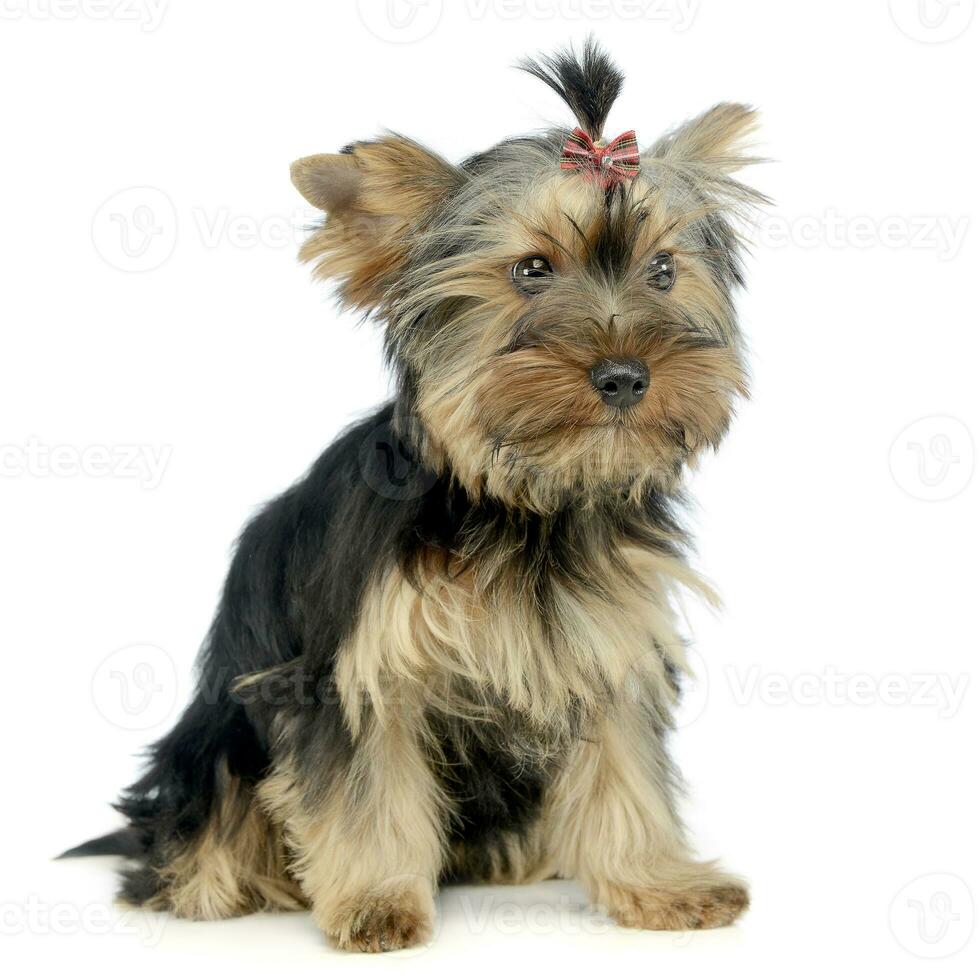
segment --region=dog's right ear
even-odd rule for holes
[[[751,106],[733,103],[719,103],[698,116],[689,120],[660,138],[654,145],[643,152],[641,159],[643,163],[654,166],[659,162],[681,166],[693,167],[705,173],[728,175],[746,166],[764,161],[760,158],[747,154],[746,150],[758,124],[757,113]]]
[[[406,138],[392,134],[376,141],[357,143],[338,154],[322,154],[298,159],[291,167],[292,182],[309,203],[326,213],[328,220],[304,245],[299,254],[303,261],[316,260],[316,276],[340,280],[340,295],[345,303],[367,310],[377,305],[403,266],[412,235],[424,227],[436,210],[465,180],[463,172],[432,152]]]

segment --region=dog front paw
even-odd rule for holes
[[[372,892],[346,902],[332,910],[328,916],[321,918],[321,924],[328,937],[338,948],[350,951],[375,953],[392,951],[423,944],[431,937],[433,918],[431,898],[411,890],[386,893]]]
[[[670,881],[642,887],[628,886],[610,886],[605,889],[604,903],[609,913],[619,924],[627,927],[654,930],[682,931],[730,926],[749,906],[748,889],[736,878],[718,874],[715,879],[687,882],[682,884]]]

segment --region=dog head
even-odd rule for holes
[[[576,115],[578,127],[509,139],[456,166],[398,134],[353,144],[340,153],[302,158],[292,168],[293,182],[308,201],[328,215],[300,252],[322,276],[337,279],[342,302],[378,316],[386,326],[386,350],[397,371],[401,422],[431,466],[448,470],[471,493],[546,512],[573,497],[670,487],[705,448],[716,446],[729,425],[735,400],[747,392],[742,346],[731,293],[742,283],[738,222],[743,212],[764,199],[730,175],[751,160],[742,153],[755,116],[745,105],[719,104],[640,151],[631,132],[607,143],[602,129],[623,76],[590,39],[579,54],[571,50],[521,66],[558,92]]]

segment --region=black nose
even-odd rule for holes
[[[643,362],[634,358],[627,359],[604,359],[596,363],[590,371],[590,377],[593,384],[605,404],[625,410],[641,401],[649,387],[649,370]]]

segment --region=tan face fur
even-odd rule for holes
[[[737,149],[753,123],[752,113],[741,106],[721,105],[666,137],[643,155],[640,175],[608,192],[579,173],[558,170],[551,137],[507,143],[458,168],[399,136],[356,145],[346,154],[307,158],[294,165],[294,180],[309,200],[329,213],[327,224],[304,246],[304,258],[318,260],[318,275],[340,278],[341,297],[352,306],[377,311],[387,324],[388,348],[399,372],[404,413],[415,420],[415,435],[430,465],[449,469],[476,498],[486,493],[510,504],[547,512],[574,496],[586,499],[615,490],[638,495],[651,485],[672,486],[684,466],[723,438],[737,398],[747,393],[743,356],[730,292],[738,280],[737,240],[730,218],[758,197],[727,175],[744,162]],[[593,365],[606,357],[639,359],[650,373],[649,391],[640,403],[623,412],[605,405],[589,377]],[[516,261],[537,256],[547,259],[554,273],[534,296],[520,291],[510,277]],[[673,258],[677,274],[669,291],[655,288],[649,275],[652,259],[665,251]]]
[[[735,396],[746,393],[744,375],[729,319],[728,301],[699,253],[684,243],[684,223],[659,202],[656,190],[643,182],[630,192],[649,204],[649,215],[638,225],[630,259],[617,277],[596,274],[589,261],[607,214],[603,193],[594,185],[557,175],[541,187],[533,187],[506,221],[493,225],[494,241],[483,252],[447,271],[445,290],[463,290],[483,303],[483,315],[468,314],[455,328],[468,333],[456,356],[431,369],[417,406],[427,429],[450,457],[452,468],[465,486],[546,508],[549,498],[569,489],[585,492],[621,485],[640,491],[647,480],[670,481],[679,463],[719,440],[726,429]],[[638,358],[647,365],[652,380],[647,398],[624,413],[605,405],[590,381],[590,369],[603,358]],[[553,280],[532,298],[518,293],[508,274],[515,260],[525,256],[544,256],[554,269]],[[652,257],[664,250],[674,255],[678,274],[670,293],[660,293],[647,282]],[[637,206],[624,197],[619,210]]]

